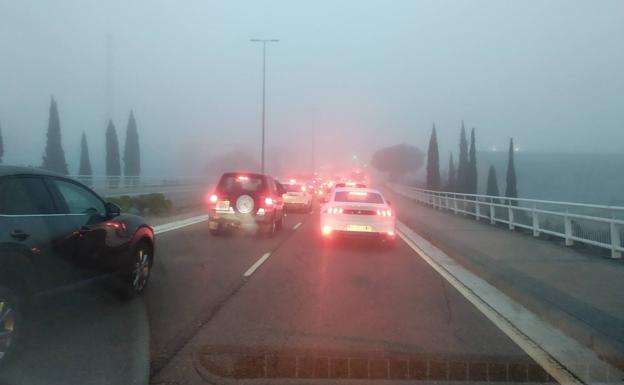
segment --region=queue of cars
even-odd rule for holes
[[[153,229],[140,217],[121,212],[119,207],[104,200],[87,186],[75,180],[57,174],[35,169],[6,166],[0,166],[0,361],[11,352],[18,340],[26,318],[28,305],[35,304],[43,294],[56,293],[75,287],[78,283],[90,281],[97,277],[106,276],[121,278],[135,294],[144,291],[148,282],[154,261],[155,242]]]
[[[147,286],[154,261],[155,240],[153,228],[141,217],[121,212],[119,207],[105,200],[83,183],[61,175],[36,169],[6,166],[0,166],[0,360],[10,353],[19,337],[29,304],[35,303],[42,294],[60,292],[101,276],[121,278],[133,293],[141,294]],[[253,173],[229,172],[223,174],[214,190],[207,198],[209,205],[208,227],[211,234],[218,235],[232,228],[249,227],[264,235],[271,236],[283,227],[286,210],[310,211],[315,201],[320,203],[320,233],[326,241],[341,236],[371,236],[391,242],[395,239],[395,217],[390,204],[378,190],[367,188],[363,183],[350,181],[337,183],[330,180],[289,181],[283,184],[269,175]]]
[[[360,174],[359,181],[349,180],[339,182],[316,180],[305,182],[291,179],[286,183],[282,183],[268,175],[239,172],[229,172],[222,175],[214,191],[209,197],[209,231],[216,236],[229,229],[245,227],[270,236],[283,227],[285,211],[297,211],[310,212],[315,198],[320,204],[320,231],[324,239],[328,240],[343,236],[372,237],[378,238],[390,244],[395,240],[395,217],[389,201],[385,199],[380,191],[366,187]]]

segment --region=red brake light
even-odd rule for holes
[[[301,186],[301,191],[304,192],[306,191],[306,187],[305,186]]]
[[[240,175],[242,176],[238,176],[237,179],[239,180],[243,180],[245,181],[249,179],[249,178],[250,177],[246,176]]]
[[[209,201],[212,203],[216,203],[218,200],[218,196],[216,194],[212,194],[211,196],[210,194]]]
[[[273,199],[270,197],[266,197],[264,203],[268,206],[272,206],[273,204]]]

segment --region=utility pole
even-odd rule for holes
[[[262,75],[262,107],[261,140],[261,173],[265,174],[265,136],[266,114],[265,110],[266,102],[266,44],[272,42],[279,42],[279,39],[250,39],[251,42],[257,42],[262,43],[263,48]]]

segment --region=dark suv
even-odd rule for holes
[[[0,360],[10,350],[19,334],[27,304],[32,304],[43,294],[54,293],[99,276],[115,273],[125,279],[134,292],[142,292],[148,281],[153,261],[154,243],[153,229],[140,217],[120,213],[119,207],[104,201],[90,189],[77,181],[55,174],[35,169],[0,166]]]
[[[218,235],[221,231],[236,227],[246,227],[255,229],[260,233],[264,233],[270,236],[283,227],[284,205],[282,195],[286,191],[275,179],[268,175],[237,172],[229,172],[222,175],[215,190],[209,199],[210,204],[209,217],[209,230],[214,235]]]

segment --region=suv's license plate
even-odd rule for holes
[[[348,230],[351,231],[370,232],[372,231],[372,227],[371,226],[361,225],[348,225]]]
[[[216,206],[216,210],[225,210],[225,211],[229,210],[229,205],[230,207],[229,201],[219,201]]]

